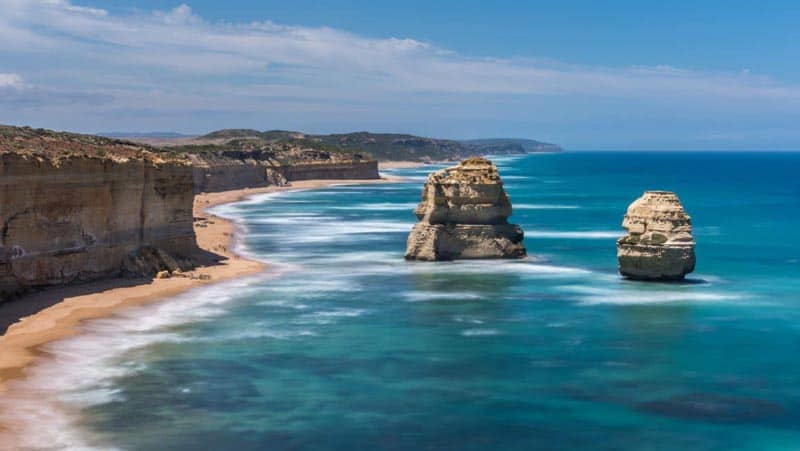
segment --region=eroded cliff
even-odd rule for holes
[[[120,275],[127,262],[144,248],[157,249],[185,265],[196,248],[192,214],[194,180],[191,167],[185,158],[165,154],[147,146],[97,137],[0,125],[0,300],[27,288],[62,284]]]
[[[192,163],[195,183],[195,192],[216,192],[229,190],[270,186],[281,186],[295,180],[326,179],[375,179],[379,178],[377,161],[346,153],[342,154],[310,149],[299,149],[286,145],[257,142],[227,142],[204,147],[192,146],[170,149],[182,152]]]
[[[192,162],[195,188],[195,193],[210,192],[217,192],[237,189],[252,188],[267,186],[282,186],[288,182],[279,170],[281,165],[272,152],[257,150],[225,150],[221,149],[217,151],[186,152],[185,156]]]

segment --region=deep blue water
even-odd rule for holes
[[[79,432],[91,444],[141,450],[181,449],[636,449],[657,450],[800,449],[800,153],[570,153],[496,158],[514,206],[513,221],[524,227],[529,260],[415,263],[403,261],[406,235],[415,221],[412,211],[430,167],[394,172],[411,178],[405,183],[337,187],[267,196],[217,209],[244,224],[243,252],[278,264],[278,275],[263,275],[192,292],[174,301],[89,325],[89,334],[53,347],[68,382],[55,389],[62,402],[80,408]],[[698,268],[684,284],[650,284],[625,281],[616,274],[615,242],[626,206],[647,189],[675,190],[694,221]]]

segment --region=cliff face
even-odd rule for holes
[[[350,161],[336,162],[302,163],[293,163],[282,167],[278,170],[288,181],[318,179],[325,180],[348,179],[379,179],[378,162],[374,160],[348,160]]]
[[[263,150],[221,150],[214,152],[189,152],[185,155],[192,161],[196,193],[221,191],[269,186],[281,186],[296,180],[323,179],[379,179],[377,161],[333,156],[326,152],[310,151],[283,152]]]
[[[238,189],[251,188],[275,185],[280,186],[285,185],[287,181],[283,175],[277,170],[280,166],[280,162],[275,159],[272,153],[258,150],[246,151],[230,150],[226,151],[194,153],[190,152],[185,155],[192,162],[195,193],[208,192],[217,192]]]
[[[196,247],[192,224],[193,180],[191,167],[185,161],[164,159],[157,152],[125,143],[95,137],[2,127],[0,133],[0,299],[30,287],[62,284],[120,275],[128,258],[145,247],[156,248],[176,257],[188,257]]]
[[[620,273],[626,277],[638,280],[679,280],[695,269],[695,244],[692,234],[691,220],[675,193],[664,191],[647,191],[629,206],[622,225],[629,233],[618,240],[618,257]]]
[[[477,258],[517,258],[526,256],[526,251],[522,243],[523,231],[518,225],[508,224],[507,219],[512,213],[512,207],[496,168],[490,161],[483,158],[470,158],[453,167],[436,172],[430,175],[423,189],[422,200],[414,212],[420,222],[414,226],[408,238],[406,258],[414,260],[441,260]]]
[[[269,169],[259,165],[250,165],[230,163],[220,163],[203,167],[193,167],[194,193],[207,193],[274,185],[281,186],[287,184],[280,174],[275,174]]]

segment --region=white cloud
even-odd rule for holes
[[[412,39],[372,39],[333,29],[283,26],[267,22],[244,24],[207,23],[193,13],[189,5],[183,4],[167,12],[121,16],[114,16],[102,10],[76,6],[64,0],[0,0],[8,19],[1,29],[36,36],[31,42],[16,42],[16,50],[23,51],[37,45],[56,49],[77,58],[121,66],[145,66],[189,73],[196,77],[223,73],[248,76],[269,75],[282,66],[306,68],[308,73],[319,78],[352,77],[386,90],[513,94],[568,94],[614,96],[698,95],[727,98],[800,98],[800,89],[763,78],[759,79],[746,72],[719,74],[695,72],[667,66],[615,68],[567,65],[534,60],[467,57]]]
[[[8,88],[20,90],[24,88],[24,83],[23,79],[20,75],[12,73],[0,73],[0,89]]]
[[[156,12],[156,17],[160,17],[167,25],[181,25],[200,24],[203,22],[201,18],[193,14],[191,7],[185,4],[182,4],[167,13]]]
[[[190,112],[203,104],[222,111],[257,112],[284,108],[326,113],[346,102],[357,111],[381,112],[391,119],[391,111],[417,106],[426,108],[439,100],[459,104],[446,114],[475,114],[492,99],[505,99],[512,102],[530,98],[525,110],[558,109],[567,104],[574,104],[571,116],[585,116],[587,103],[625,102],[632,111],[643,106],[657,112],[672,110],[674,115],[699,115],[698,111],[733,114],[757,111],[789,111],[800,114],[800,87],[743,70],[729,73],[701,72],[664,65],[617,67],[574,65],[534,59],[465,56],[429,43],[403,37],[376,39],[325,27],[313,28],[262,22],[245,23],[211,22],[196,15],[186,3],[167,11],[113,14],[105,10],[80,6],[65,0],[0,0],[0,58],[16,64],[11,69],[44,88],[115,99],[106,106],[119,110],[143,108]],[[0,86],[23,83],[7,74],[0,76]],[[445,106],[424,114],[441,114]]]

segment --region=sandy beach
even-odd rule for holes
[[[236,224],[208,213],[208,209],[218,205],[239,201],[252,195],[285,191],[320,188],[336,184],[356,184],[390,182],[398,180],[392,176],[377,180],[314,180],[293,182],[291,186],[247,189],[196,195],[194,203],[195,229],[198,247],[224,257],[219,263],[198,267],[189,274],[193,277],[178,277],[151,280],[113,279],[72,286],[48,289],[13,301],[49,306],[10,325],[4,335],[0,337],[0,398],[9,393],[9,383],[24,377],[28,368],[48,354],[40,349],[48,343],[80,334],[83,321],[112,316],[122,309],[166,300],[173,296],[191,289],[269,270],[269,264],[240,257],[233,252],[236,235]],[[0,449],[14,449],[14,431],[27,429],[11,422],[6,414],[0,424]]]
[[[426,165],[426,163],[415,161],[379,161],[379,170],[394,169],[399,169],[414,168],[421,167]]]

